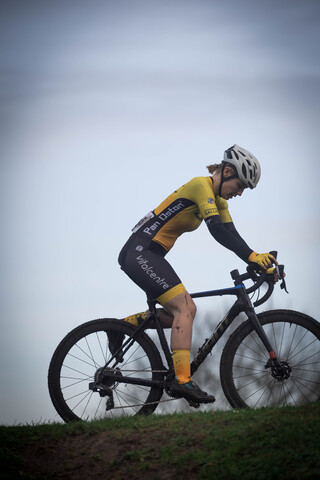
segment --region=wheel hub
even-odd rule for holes
[[[94,378],[95,382],[93,383],[97,384],[102,385],[109,388],[113,387],[116,383],[115,379],[112,377],[121,375],[122,376],[121,372],[119,368],[114,369],[107,367],[100,367],[96,372]]]
[[[271,374],[273,378],[280,382],[286,380],[290,377],[292,369],[289,363],[285,361],[281,361],[279,366],[275,365],[274,364],[271,368]]]

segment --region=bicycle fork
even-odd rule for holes
[[[266,349],[269,355],[269,358],[265,366],[265,369],[271,368],[271,372],[273,377],[280,381],[286,379],[290,376],[291,369],[289,365],[284,362],[281,362],[277,356],[258,318],[251,301],[246,291],[244,285],[243,288],[239,290],[239,295],[238,299],[241,304],[243,303],[244,307],[243,311],[246,313],[254,328],[256,332]]]

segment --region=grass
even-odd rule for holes
[[[71,480],[84,479],[139,479],[143,478],[164,479],[246,479],[259,480],[320,478],[320,402],[302,407],[286,407],[278,409],[236,410],[225,412],[180,414],[174,415],[124,418],[87,423],[39,425],[35,426],[0,427],[1,462],[0,479],[66,479]]]

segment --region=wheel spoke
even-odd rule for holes
[[[265,406],[299,405],[320,400],[320,326],[313,320],[296,312],[286,311],[273,311],[258,316],[269,340],[275,351],[283,371],[276,370],[274,365],[268,361],[265,347],[256,333],[250,321],[240,325],[230,338],[224,350],[221,361],[221,379],[224,392],[231,405],[237,408],[247,406],[255,408]]]
[[[58,347],[61,351],[53,357],[49,372],[49,388],[52,400],[62,418],[67,421],[81,419],[87,420],[124,414],[134,415],[145,410],[149,412],[155,409],[162,395],[162,389],[157,386],[143,386],[117,381],[113,379],[114,375],[127,377],[132,379],[161,380],[164,374],[161,358],[154,345],[148,337],[138,337],[125,347],[123,361],[117,362],[114,358],[112,367],[107,361],[111,357],[108,347],[108,331],[119,332],[119,338],[124,338],[125,343],[128,339],[126,332],[132,331],[130,327],[124,326],[116,320],[96,320],[74,330],[74,341],[70,340],[70,334]],[[97,391],[89,389],[89,384],[96,386]],[[111,391],[113,396],[114,408],[111,402]],[[106,405],[112,408],[106,411]]]

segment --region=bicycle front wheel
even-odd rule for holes
[[[295,406],[318,401],[320,397],[320,324],[315,320],[304,314],[289,310],[275,310],[258,314],[259,320],[264,329],[277,356],[284,368],[285,375],[279,376],[271,367],[268,352],[254,329],[252,323],[248,320],[239,326],[235,332],[231,335],[224,349],[221,359],[220,372],[222,388],[227,399],[231,406],[235,408],[246,408],[277,407],[289,405]]]
[[[164,376],[163,366],[160,355],[153,341],[144,333],[139,334],[119,363],[114,360],[110,363],[110,367],[107,371],[108,375],[107,385],[111,390],[114,406],[106,411],[108,396],[101,396],[99,392],[89,388],[89,384],[96,381],[101,370],[111,358],[108,333],[112,332],[113,339],[119,335],[124,343],[134,331],[134,327],[122,321],[114,319],[100,319],[88,322],[74,329],[61,341],[52,358],[49,369],[48,378],[48,385],[51,399],[55,408],[64,421],[86,421],[123,415],[149,414],[153,412],[157,406],[164,389],[158,385],[140,385],[134,383],[135,378],[140,379],[162,381]],[[113,380],[113,375],[130,377],[130,383],[118,382]]]

